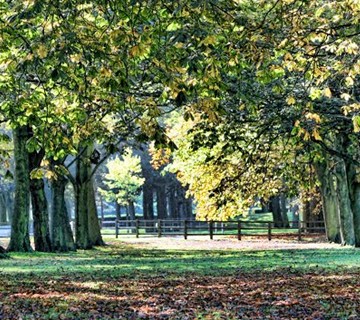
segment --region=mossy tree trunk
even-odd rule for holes
[[[329,165],[329,160],[328,160],[321,163],[317,163],[315,167],[316,169],[317,176],[320,182],[320,189],[322,205],[322,209],[324,214],[324,219],[327,237],[328,241],[336,243],[343,243],[342,235],[340,229],[340,224],[339,205],[337,196],[335,188],[335,178],[330,170]]]
[[[36,251],[47,252],[51,252],[51,244],[49,226],[49,217],[47,201],[45,193],[45,186],[44,181],[41,177],[41,179],[30,179],[30,189],[32,208],[33,217],[34,223],[34,242]],[[29,154],[29,159],[30,171],[39,167],[44,155],[44,152],[36,153],[34,152]]]
[[[28,252],[32,250],[30,243],[29,232],[29,191],[30,185],[28,152],[26,147],[26,143],[29,137],[30,129],[26,126],[15,128],[13,135],[14,143],[15,173],[15,184],[14,205],[13,207],[11,235],[8,251]]]
[[[93,187],[91,157],[93,151],[93,147],[86,147],[80,150],[80,155],[77,160],[76,165],[76,175],[74,188],[75,194],[75,218],[76,222],[75,226],[76,242],[76,247],[82,249],[90,249],[95,245],[100,245],[104,244],[101,235],[100,227],[98,221],[97,212],[95,202],[95,195]]]
[[[67,182],[68,182],[66,178],[60,175],[57,179],[52,181],[52,222],[52,245],[54,251],[64,252],[73,251],[75,250],[75,244],[72,232],[68,213],[65,200],[65,190]]]
[[[350,190],[350,195],[351,205],[353,216],[353,220],[355,240],[355,246],[360,248],[360,186],[359,169],[352,163],[347,164],[348,181],[348,185]]]
[[[88,204],[89,226],[88,228],[89,232],[89,237],[92,244],[92,245],[99,246],[105,245],[101,235],[101,230],[99,222],[98,213],[96,203],[96,199],[94,187],[94,181],[95,180],[91,179],[87,183],[88,196],[87,200]]]
[[[337,164],[335,169],[336,179],[336,186],[337,188],[336,192],[338,197],[340,217],[340,224],[342,235],[343,240],[343,244],[351,245],[355,245],[354,219],[350,197],[350,191],[348,183],[348,178],[345,163],[343,159],[338,159]]]

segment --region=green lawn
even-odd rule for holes
[[[359,299],[360,277],[360,250],[349,248],[309,250],[216,250],[165,250],[138,248],[133,244],[114,240],[111,245],[93,250],[67,254],[24,254],[12,253],[10,260],[0,260],[0,319],[186,319],[254,319],[306,319],[346,319],[360,315]]]

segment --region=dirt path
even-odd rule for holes
[[[132,236],[119,238],[120,241],[148,249],[190,250],[277,250],[310,249],[331,249],[342,248],[340,245],[327,243],[325,240],[320,238],[309,240],[300,241],[294,240],[294,237],[280,239],[276,239],[269,241],[264,238],[257,238],[239,241],[237,239],[226,237],[219,238],[214,240],[199,236],[192,237],[186,241],[181,237],[164,237],[160,238],[154,237],[146,237],[136,238]],[[111,238],[108,238],[107,241],[115,241]]]

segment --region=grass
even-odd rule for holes
[[[11,259],[0,261],[0,319],[186,319],[253,319],[258,318],[285,319],[290,318],[347,319],[360,314],[358,299],[360,284],[360,250],[349,248],[298,250],[205,250],[184,249],[180,250],[163,250],[140,247],[132,243],[112,240],[111,245],[92,250],[66,254],[24,253],[11,253]]]
[[[239,270],[249,273],[255,271],[271,271],[281,268],[291,268],[295,270],[304,271],[314,268],[320,268],[324,270],[337,270],[341,268],[357,268],[360,264],[360,251],[352,248],[320,250],[272,250],[268,251],[260,250],[253,251],[217,250],[212,251],[202,250],[175,250],[137,249],[131,246],[118,243],[114,245],[89,251],[80,251],[76,253],[60,254],[36,253],[12,253],[10,260],[0,261],[1,272],[9,274],[29,273],[40,276],[45,273],[55,276],[73,273],[79,273],[96,274],[100,269],[103,274],[126,277],[131,277],[135,274],[139,275],[151,273],[168,273],[181,275],[191,272],[201,275],[230,275]]]

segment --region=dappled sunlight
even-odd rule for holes
[[[35,319],[138,319],[145,318],[162,319],[181,319],[187,317],[191,319],[214,319],[263,318],[269,314],[275,319],[299,318],[305,314],[309,319],[316,317],[320,319],[332,314],[334,318],[345,318],[360,311],[357,305],[360,287],[360,252],[351,248],[319,249],[251,250],[250,247],[243,250],[172,249],[169,243],[170,250],[139,247],[125,242],[117,242],[107,247],[67,254],[11,254],[11,259],[0,262],[3,276],[0,281],[0,313],[11,315],[8,319],[25,318],[30,315]],[[344,312],[344,304],[347,308]]]

